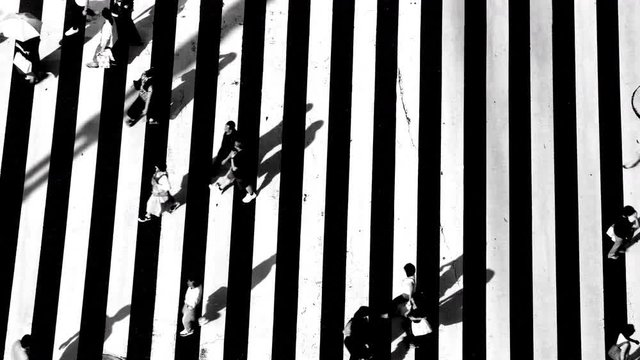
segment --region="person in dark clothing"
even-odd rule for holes
[[[133,126],[142,118],[146,116],[150,125],[157,125],[158,123],[149,112],[151,107],[153,90],[153,79],[155,71],[151,68],[141,74],[141,77],[133,82],[133,86],[138,92],[138,96],[134,102],[127,111],[128,118],[125,123],[129,126]]]
[[[40,35],[31,39],[24,41],[20,41],[16,40],[15,43],[16,52],[22,55],[23,59],[28,60],[31,64],[31,71],[24,74],[27,81],[32,84],[36,83],[43,79],[45,75],[42,69],[39,51],[40,39]]]
[[[365,306],[361,306],[347,323],[343,331],[344,337],[344,343],[351,356],[350,355],[350,360],[372,359],[372,343],[373,339],[372,326],[370,320],[371,313],[369,308]]]
[[[60,45],[62,45],[72,36],[79,33],[80,28],[85,26],[85,24],[89,19],[97,15],[93,10],[89,8],[88,4],[88,0],[76,0],[74,4],[72,4],[72,9],[70,13],[71,17],[71,27],[64,32],[63,40],[60,41]]]
[[[608,229],[607,233],[611,238],[614,243],[608,255],[608,258],[617,259],[620,253],[622,253],[637,239],[634,239],[634,234],[640,227],[637,211],[632,206],[627,205],[623,209],[621,217],[616,220],[612,226]]]
[[[214,184],[222,192],[235,181],[238,185],[240,187],[245,189],[247,193],[242,200],[244,203],[248,203],[257,197],[252,184],[248,179],[251,175],[249,170],[250,160],[247,153],[244,149],[244,146],[240,140],[236,139],[234,143],[234,148],[225,159],[222,163],[230,162],[230,168],[223,180],[219,180]]]
[[[628,359],[631,346],[630,344],[633,343],[640,346],[640,341],[630,338],[635,332],[635,327],[631,324],[625,324],[622,329],[619,336],[617,342],[608,349],[607,354],[611,360],[624,360]]]
[[[220,170],[220,166],[228,164],[226,160],[232,150],[234,150],[234,143],[238,138],[238,134],[236,129],[235,122],[229,120],[225,125],[224,132],[221,145],[216,156],[213,160],[211,164],[211,170],[210,168],[211,178],[216,176]]]
[[[143,42],[132,20],[133,4],[133,0],[111,0],[111,7],[116,24],[119,33],[119,37],[125,42],[131,45],[141,45]]]

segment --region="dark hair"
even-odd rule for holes
[[[101,14],[105,19],[111,23],[113,23],[113,18],[111,10],[108,8],[106,7],[102,9]]]
[[[628,205],[624,207],[622,212],[623,216],[627,216],[627,217],[632,215],[637,211],[631,206]]]
[[[159,163],[155,165],[160,171],[166,171],[166,163],[162,162]]]
[[[404,270],[407,276],[411,276],[415,275],[416,269],[414,265],[410,263],[408,263],[404,266]]]
[[[228,121],[225,125],[229,126],[231,128],[235,129],[236,125],[234,121]]]
[[[29,334],[27,334],[23,336],[20,341],[21,346],[24,348],[30,347],[32,344],[32,336]]]
[[[186,277],[187,281],[192,281],[196,287],[200,285],[201,283],[201,282],[198,277],[192,274],[193,275],[189,275]]]
[[[356,312],[353,317],[356,318],[364,318],[365,316],[369,316],[371,312],[368,306],[361,306]]]
[[[631,336],[635,331],[634,325],[630,324],[627,324],[623,326],[621,332],[623,336],[627,337],[627,338]]]

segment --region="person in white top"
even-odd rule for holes
[[[192,325],[196,318],[196,307],[200,304],[202,295],[202,286],[199,281],[195,280],[192,276],[186,280],[188,287],[185,294],[184,303],[182,310],[183,318],[182,316],[182,321],[184,328],[179,335],[184,337],[190,335],[194,332]]]
[[[32,341],[30,336],[32,335],[26,334],[19,340],[15,341],[12,347],[12,355],[14,360],[28,360],[30,357],[30,350]]]

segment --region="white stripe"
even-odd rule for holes
[[[464,95],[464,33],[465,11],[464,0],[443,2],[442,53],[442,92],[441,135],[441,234],[440,243],[441,275],[440,280],[441,294],[439,344],[439,357],[455,360],[462,358],[462,278],[463,232],[462,226],[463,206],[463,171],[464,117],[463,113]]]
[[[3,144],[0,147],[0,173],[1,171],[1,162],[3,154],[6,126],[9,96],[13,66],[14,47],[15,43],[13,39],[8,39],[1,43],[0,44],[0,144]],[[20,0],[3,0],[0,15],[18,12]]]
[[[532,209],[532,234],[533,292],[534,360],[552,360],[557,358],[557,322],[556,299],[555,230],[554,174],[553,111],[552,46],[551,32],[552,24],[551,0],[532,0],[531,5],[531,78],[531,113]],[[544,294],[544,296],[535,296],[535,294]]]
[[[12,343],[23,335],[30,332],[33,314],[42,237],[43,224],[48,185],[48,178],[58,82],[58,78],[50,78],[43,81],[34,87],[30,130],[25,172],[24,190],[17,242],[13,287],[11,294],[11,298],[5,347],[5,358],[8,358],[8,352]],[[60,40],[54,36],[61,30],[64,11],[64,4],[46,3],[43,9],[45,23],[42,28],[41,49],[44,44]]]
[[[193,100],[188,95],[194,92],[194,81],[186,81],[191,71],[195,74],[195,62],[198,52],[192,45],[198,43],[198,26],[200,18],[200,0],[188,1],[177,18],[172,88],[172,105],[182,109],[169,123],[167,158],[167,169],[171,185],[171,193],[176,194],[179,190],[182,198],[186,198],[187,183],[193,116]],[[176,346],[176,329],[182,330],[183,326],[176,315],[181,313],[185,293],[180,293],[180,288],[186,209],[190,204],[187,203],[171,214],[165,212],[162,216],[162,225],[161,229],[153,333],[151,348],[151,358],[165,358],[167,354],[173,354]],[[192,324],[193,329],[198,324]]]
[[[580,279],[580,312],[582,359],[601,359],[605,356],[604,329],[603,269],[602,258],[602,228],[600,192],[599,120],[598,95],[597,40],[596,25],[597,21],[595,1],[576,1],[575,6],[575,51],[576,73],[576,108],[578,187]]]
[[[640,53],[640,47],[637,42],[640,35],[640,23],[636,20],[640,14],[640,4],[632,1],[622,1],[618,3],[620,74],[620,93],[622,132],[622,154],[624,163],[634,163],[640,156],[640,148],[638,141],[640,134],[640,120],[634,113],[631,106],[631,97],[633,92],[640,84],[640,70],[637,63]],[[627,305],[627,315],[629,324],[637,324],[640,320],[640,279],[637,275],[640,270],[640,251],[637,245],[630,248],[626,257]],[[630,205],[640,210],[640,194],[638,190],[639,182],[638,173],[640,167],[636,167],[623,171],[624,205]]]
[[[280,166],[282,146],[282,124],[284,100],[288,10],[288,2],[284,0],[272,0],[267,5],[265,18],[264,59],[260,124],[260,144],[259,149],[258,182],[259,196],[256,200],[253,258],[253,267],[249,330],[249,343],[247,359],[262,359],[271,357],[274,319],[275,277],[275,255],[277,251],[278,219],[280,188]],[[244,189],[239,191],[244,196]]]
[[[509,253],[510,248],[509,227],[510,220],[509,213],[509,103],[509,4],[507,0],[489,0],[487,4],[487,78],[486,119],[487,123],[486,176],[487,205],[486,212],[487,219],[486,238],[486,256],[487,276],[493,275],[486,288],[486,350],[487,358],[498,360],[510,360],[510,307],[509,296],[510,292]]]
[[[360,306],[367,306],[369,302],[370,233],[372,166],[372,147],[374,107],[375,71],[375,52],[377,12],[376,2],[365,0],[355,0],[353,68],[352,80],[351,135],[350,154],[344,154],[350,157],[347,233],[347,243],[345,291],[345,324]],[[345,348],[344,359],[348,359],[349,355]]]
[[[123,123],[128,118],[126,113],[138,94],[132,86],[134,80],[138,79],[141,73],[149,68],[151,44],[150,42],[141,53],[128,67],[126,84],[123,90],[125,94],[125,105],[123,109],[122,131],[114,223],[114,230],[110,269],[103,353],[126,357],[128,346],[128,341],[136,250],[136,242],[138,226],[137,220],[140,197],[140,189],[146,129],[143,122],[131,128]],[[143,10],[154,3],[138,1],[136,5],[136,10]],[[144,19],[137,12],[133,14],[133,18]],[[146,31],[150,33],[152,29],[148,28],[142,29],[138,28],[139,32]],[[146,10],[142,16],[151,16]],[[152,26],[152,20],[143,22]]]
[[[209,214],[209,229],[207,241],[207,252],[205,266],[205,274],[203,294],[203,316],[210,322],[201,329],[201,355],[202,360],[211,359],[222,359],[224,354],[224,344],[229,266],[230,242],[234,187],[230,187],[222,197],[216,188],[210,191]],[[212,153],[215,157],[222,142],[223,131],[225,123],[230,120],[235,121],[238,116],[243,27],[241,25],[244,21],[244,0],[235,0],[224,4],[222,16],[220,51],[220,70],[218,78],[214,138]],[[225,169],[219,174],[223,177]]]
[[[304,156],[303,191],[301,215],[299,273],[298,288],[298,310],[296,338],[296,359],[319,359],[320,337],[321,328],[320,324],[322,300],[324,235],[325,219],[324,215],[326,187],[330,70],[332,27],[332,2],[321,0],[311,0],[310,6],[309,55],[307,93],[307,103],[314,106],[307,112],[305,142],[307,146]]]
[[[393,286],[392,296],[396,297],[402,293],[402,281],[406,276],[402,266],[408,263],[416,265],[417,247],[417,213],[419,125],[420,93],[420,37],[421,1],[403,0],[399,2],[398,14],[398,35],[396,91],[396,121],[395,166],[394,223]],[[404,359],[411,359],[415,357],[414,351],[407,342],[403,342],[404,336],[401,327],[392,327],[392,338],[391,351],[394,358],[406,353]]]

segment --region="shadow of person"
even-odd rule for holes
[[[78,345],[79,331],[78,331],[63,343],[57,348],[61,351],[64,347],[64,351],[60,357],[60,360],[75,360],[77,355]],[[107,316],[105,320],[105,334],[104,341],[111,335],[113,331],[113,327],[115,323],[122,320],[130,315],[131,305],[129,304],[120,309],[116,314],[112,317]]]
[[[460,289],[453,294],[444,299],[440,301],[439,321],[440,325],[451,325],[462,321],[463,291],[465,289]],[[495,273],[492,269],[486,269],[486,282],[488,283],[493,277]]]
[[[266,160],[264,160],[264,156],[269,152],[261,150],[260,164],[258,168],[258,172],[257,177],[259,178],[265,176],[260,186],[256,191],[258,193],[269,185],[275,176],[280,173],[281,154],[282,150],[278,151]],[[323,125],[325,121],[317,120],[307,127],[305,131],[305,147],[308,147],[315,139],[316,133]],[[268,138],[264,141],[269,149],[273,149],[275,147]],[[280,135],[282,128],[282,122],[277,126],[279,133],[273,133]],[[263,143],[261,138],[261,144]]]
[[[182,81],[176,88],[172,90],[171,99],[170,119],[172,120],[176,119],[184,107],[192,101],[194,97],[196,74],[196,70],[192,69],[180,77]],[[220,71],[235,59],[237,55],[234,53],[228,53],[230,54],[221,55],[219,65],[219,71]],[[195,53],[191,54],[181,54],[181,56],[193,56],[193,62],[195,62]]]
[[[204,307],[204,313],[201,318],[200,324],[203,325],[220,317],[220,311],[226,308],[227,294],[228,287],[224,286],[219,288],[214,292],[208,296],[206,305]],[[252,278],[251,289],[253,289],[268,276],[276,262],[276,253],[259,264],[252,271]]]
[[[463,258],[461,254],[459,257],[452,261],[441,266],[440,269],[441,274],[440,277],[440,284],[439,295],[440,297],[444,296],[445,292],[449,289],[456,283],[462,275],[462,270]],[[445,269],[444,273],[441,272]]]

